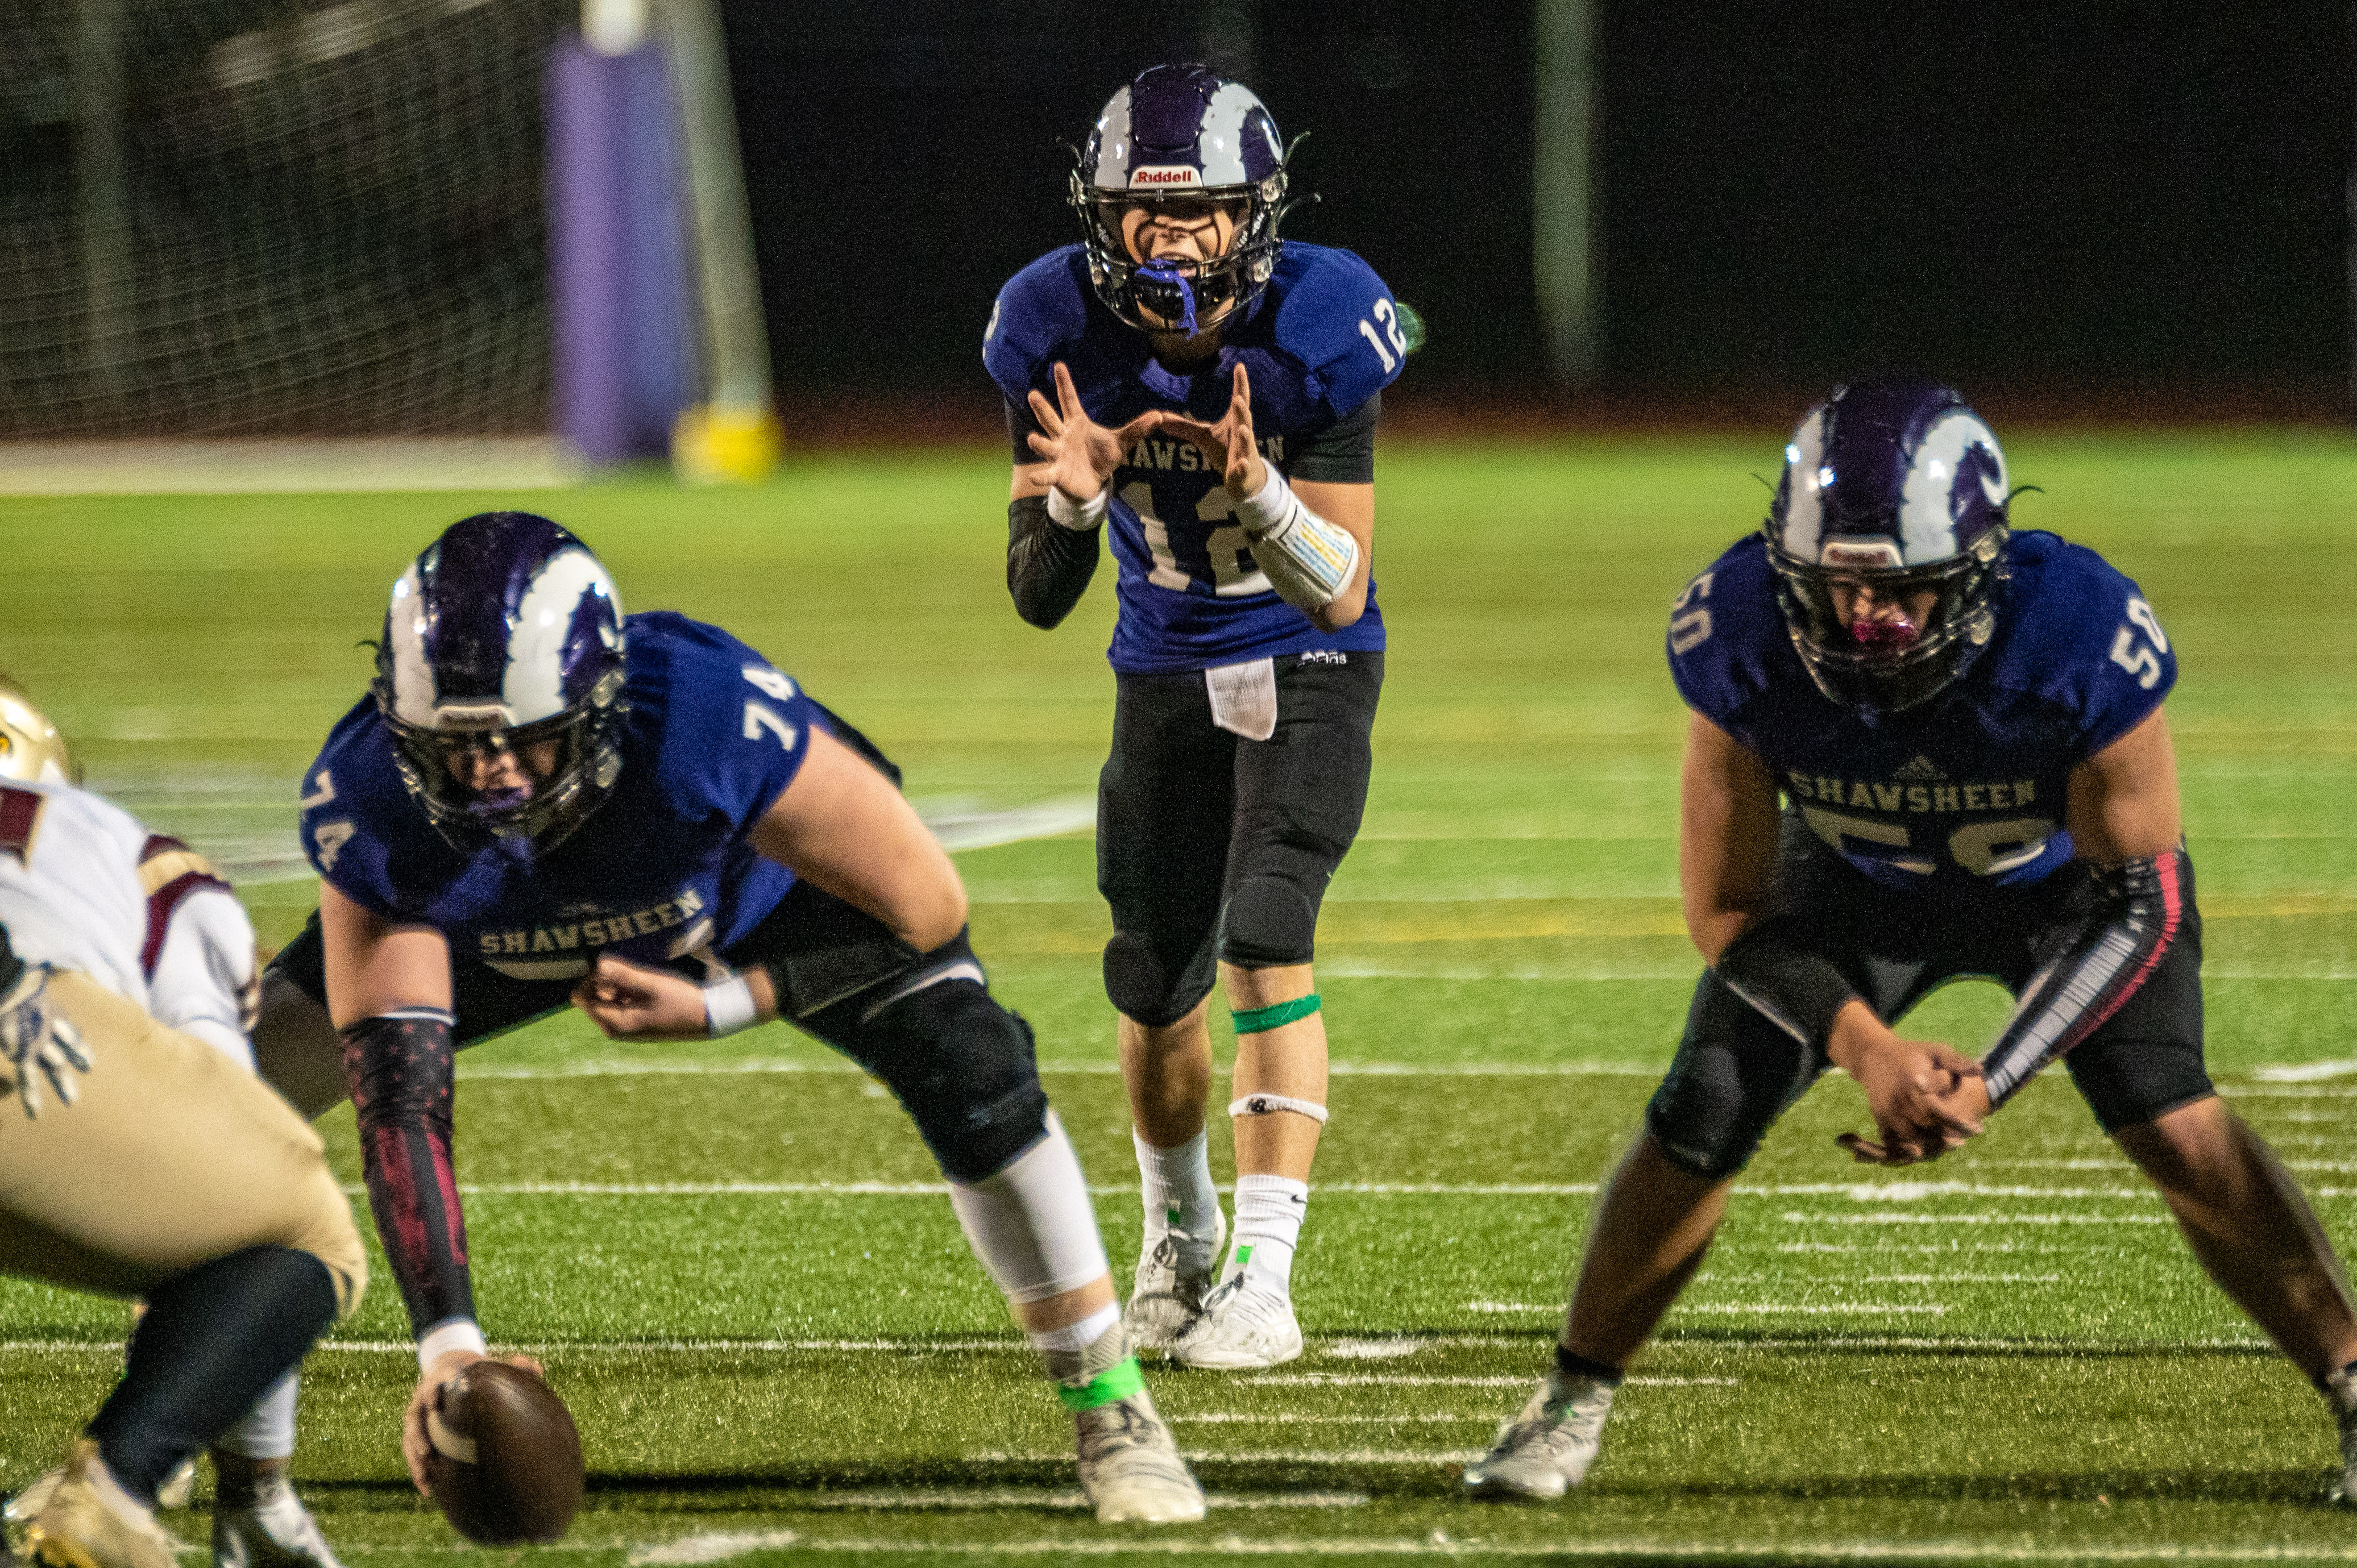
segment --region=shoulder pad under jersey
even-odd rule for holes
[[[634,708],[628,720],[632,738],[651,736],[656,749],[652,760],[662,789],[674,807],[692,816],[716,810],[741,829],[759,818],[792,779],[807,754],[809,730],[819,720],[816,705],[762,655],[721,628],[662,610],[628,617],[630,678],[624,693]],[[626,740],[624,770],[639,763],[634,746]]]
[[[2134,727],[2162,703],[2177,678],[2177,660],[2166,631],[2136,584],[2095,553],[2042,530],[2015,532],[2007,550],[2009,575],[2001,609],[2002,642],[1992,650],[1990,680],[2002,686],[2035,693],[2072,715],[2078,757],[2087,757]]]
[[[1405,358],[1405,333],[1388,289],[1370,266],[1351,251],[1287,241],[1262,306],[1275,348],[1303,366],[1315,398],[1332,420],[1350,414],[1396,377]]]
[[[1020,401],[1032,387],[1047,385],[1049,365],[1058,359],[1071,360],[1087,333],[1092,300],[1083,248],[1076,243],[1048,252],[1021,270],[1003,286],[994,306],[984,340],[984,363],[994,381],[1007,396]]]
[[[1737,542],[1683,589],[1671,607],[1667,640],[1669,664],[1679,693],[1690,707],[1747,746],[1753,746],[1751,716],[1777,674],[1808,680],[1792,650],[1762,541],[1755,532]]]

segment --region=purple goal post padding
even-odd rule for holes
[[[650,42],[625,55],[603,56],[573,36],[554,48],[546,75],[547,166],[550,231],[554,424],[556,431],[589,462],[605,464],[667,455],[674,418],[694,397],[695,345],[688,260],[687,185],[671,76],[661,45]]]

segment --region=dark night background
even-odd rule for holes
[[[2335,416],[2347,408],[2350,347],[2347,193],[2353,116],[2351,15],[2326,4],[2179,9],[2124,5],[1599,4],[1596,12],[1594,148],[1605,396],[1655,400],[1806,392],[1864,364],[1935,368],[1985,396],[2150,398]],[[724,10],[776,376],[789,407],[849,391],[910,399],[988,399],[977,343],[996,285],[1031,257],[1076,235],[1062,197],[1068,154],[1114,86],[1146,62],[1194,55],[1251,81],[1288,136],[1308,131],[1295,181],[1325,199],[1293,215],[1289,235],[1359,250],[1427,320],[1432,337],[1402,392],[1457,398],[1551,399],[1530,268],[1534,12],[1509,0],[1178,5],[911,4],[851,15],[811,0],[726,0]]]

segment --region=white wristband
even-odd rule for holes
[[[1063,527],[1077,532],[1087,532],[1101,525],[1108,512],[1109,482],[1086,502],[1075,504],[1060,489],[1051,486],[1047,494],[1047,510],[1051,521]]]
[[[741,1030],[756,1021],[758,1009],[748,978],[740,974],[704,985],[703,992],[709,1036],[717,1037]]]
[[[1265,463],[1265,476],[1264,486],[1252,496],[1235,504],[1234,510],[1239,522],[1255,539],[1286,518],[1294,499],[1290,488],[1281,472],[1274,463]]]
[[[426,1370],[442,1356],[455,1350],[468,1351],[478,1355],[488,1355],[488,1344],[479,1326],[473,1319],[451,1318],[435,1326],[418,1342],[417,1351],[421,1373]]]

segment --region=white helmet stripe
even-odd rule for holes
[[[1951,500],[1963,457],[1975,444],[1986,446],[1998,468],[1994,487],[1985,475],[1980,481],[1992,505],[2002,505],[2007,490],[2002,455],[1992,432],[1977,417],[1960,410],[1946,413],[1933,423],[1919,444],[1905,480],[1899,529],[1904,562],[1909,566],[1943,561],[1958,553]]]
[[[1787,495],[1781,546],[1785,553],[1800,561],[1817,562],[1822,531],[1821,471],[1824,454],[1824,410],[1814,410],[1793,435],[1785,451]]]
[[[1097,187],[1102,189],[1126,189],[1128,183],[1131,90],[1124,85],[1108,102],[1097,125],[1102,149],[1093,172]]]
[[[505,725],[520,726],[557,715],[566,705],[562,687],[565,644],[571,631],[576,607],[586,592],[601,591],[614,606],[618,621],[622,614],[613,585],[600,564],[584,548],[565,550],[547,562],[527,587],[512,622],[502,688]]]
[[[436,715],[436,684],[434,672],[425,655],[424,644],[425,614],[416,564],[413,562],[393,586],[387,629],[391,655],[394,715],[404,724],[431,726]]]
[[[1199,133],[1197,154],[1205,185],[1215,187],[1250,184],[1243,152],[1242,143],[1245,118],[1260,101],[1243,84],[1230,81],[1218,88],[1205,112]]]

